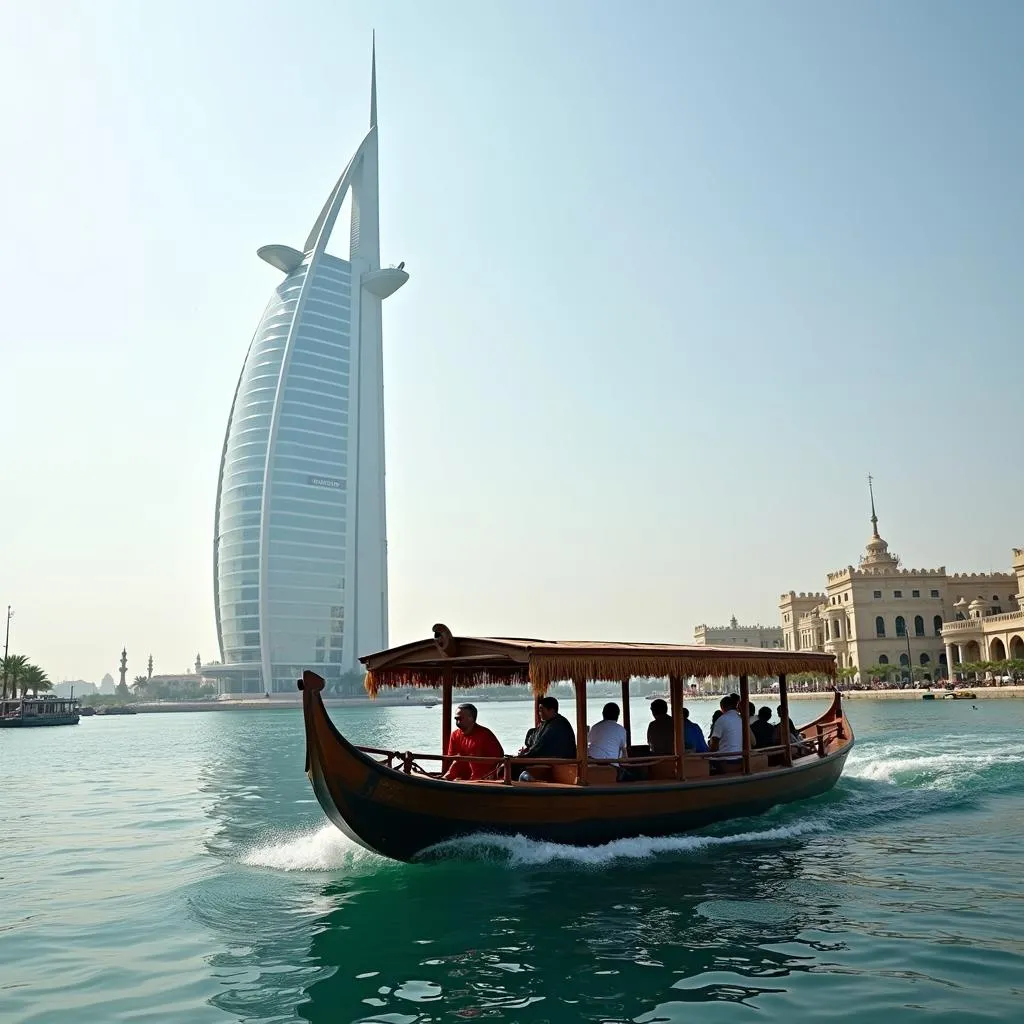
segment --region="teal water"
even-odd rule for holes
[[[227,712],[84,719],[78,727],[0,733],[0,1021],[377,1022],[412,1024],[480,1018],[525,1022],[790,1022],[840,1017],[848,1021],[1020,1021],[1024,1012],[1024,701],[852,702],[848,707],[859,740],[842,782],[827,796],[693,836],[623,842],[595,850],[575,850],[517,840],[467,840],[426,863],[388,863],[348,842],[324,819],[303,774],[303,738],[299,711]],[[332,711],[341,729],[362,743],[436,749],[440,709],[370,707]],[[528,725],[529,704],[483,705],[481,718],[513,749]],[[810,717],[822,705],[799,702],[796,717]],[[705,722],[713,706],[696,703],[694,717]]]

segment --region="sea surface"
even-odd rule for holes
[[[827,796],[688,836],[623,841],[598,849],[574,849],[516,839],[466,839],[440,856],[410,865],[388,862],[350,843],[326,821],[303,774],[304,744],[299,710],[161,714],[83,719],[79,727],[0,731],[0,1021],[7,1022],[368,1022],[408,1024],[476,1019],[523,1022],[762,1022],[1024,1021],[1024,701],[855,701],[848,704],[858,741],[840,785]],[[331,712],[341,729],[358,741],[401,749],[437,749],[440,708],[370,706]],[[481,705],[481,717],[512,750],[522,742],[532,707],[512,702]],[[793,702],[796,719],[811,718],[824,703]],[[706,726],[714,703],[694,702],[692,715]],[[633,717],[646,720],[646,705],[637,700]]]

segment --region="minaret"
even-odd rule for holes
[[[151,679],[153,672],[153,657],[151,653],[148,658],[147,673],[147,680]]]
[[[195,663],[195,673],[197,677],[201,677],[202,674],[201,669],[201,659],[199,653],[197,652]]]
[[[123,648],[121,655],[120,666],[120,678],[119,685],[123,687],[127,687],[126,679],[127,667],[127,659],[126,648]]]

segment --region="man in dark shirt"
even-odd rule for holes
[[[756,748],[775,746],[777,727],[771,724],[772,711],[770,707],[764,706],[759,709],[756,720],[752,721],[750,725],[750,730],[754,737]]]
[[[708,747],[702,731],[698,724],[689,719],[689,708],[683,707],[684,725],[684,748],[687,753],[708,753]]]
[[[650,708],[653,718],[647,729],[647,739],[651,755],[670,755],[674,753],[674,729],[673,720],[668,713],[668,708],[665,700],[658,698],[651,702]]]
[[[572,727],[566,718],[558,712],[558,701],[555,697],[546,696],[537,701],[538,713],[541,720],[532,737],[530,744],[519,751],[520,756],[532,758],[546,757],[575,759],[577,755],[576,738]],[[528,770],[521,773],[520,781],[539,781],[539,776],[533,777]]]

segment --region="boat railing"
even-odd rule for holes
[[[443,773],[429,771],[418,762],[441,762],[442,766],[456,762],[472,762],[496,766],[486,779],[511,785],[521,769],[531,767],[581,767],[581,758],[533,758],[507,754],[500,757],[473,755],[452,755],[393,750],[359,745],[358,750],[376,758],[389,769],[436,778]],[[827,722],[814,722],[798,731],[792,743],[752,748],[749,756],[786,756],[787,751],[801,757],[813,751],[820,757],[826,756],[833,738],[840,740],[845,738],[843,717]],[[670,765],[678,773],[680,759],[675,753],[666,755],[646,755],[607,759],[585,759],[589,765],[623,768],[650,768],[656,765]],[[685,751],[686,761],[706,761],[710,763],[737,760],[736,754],[712,751],[701,753]],[[743,774],[755,774],[748,757],[744,759]],[[800,753],[800,746],[812,748]],[[577,777],[576,784],[586,784]]]

